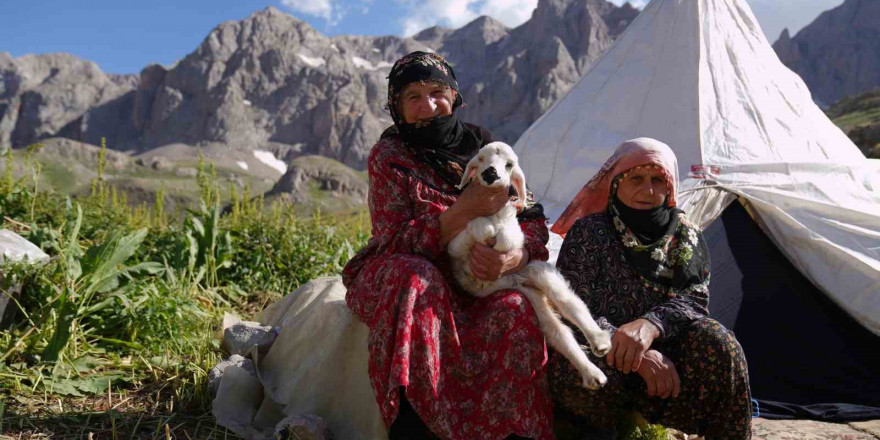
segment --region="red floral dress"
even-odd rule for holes
[[[454,190],[403,146],[398,136],[379,140],[372,150],[367,164],[370,181],[369,203],[373,238],[346,266],[342,277],[347,290],[346,301],[352,312],[369,326],[369,375],[386,427],[397,417],[399,405],[398,387],[403,386],[408,400],[433,433],[450,440],[501,440],[512,434],[535,439],[552,439],[552,409],[546,377],[547,350],[531,304],[521,293],[513,290],[500,291],[485,298],[472,297],[452,285],[446,251],[440,242],[439,215],[456,201]],[[547,260],[548,231],[543,220],[521,221],[531,259]]]

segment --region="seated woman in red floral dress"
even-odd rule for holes
[[[471,219],[495,213],[508,201],[509,193],[472,184],[462,191],[455,189],[468,160],[493,139],[485,129],[461,122],[453,112],[463,103],[452,68],[441,56],[432,53],[414,52],[397,61],[390,72],[387,104],[395,125],[384,132],[368,158],[369,203],[372,225],[372,240],[347,264],[342,277],[347,290],[346,302],[353,313],[369,326],[369,376],[391,440],[437,438],[456,440],[552,439],[552,411],[546,376],[546,346],[531,305],[521,293],[508,289],[483,298],[472,297],[456,286],[450,271],[446,247]],[[546,260],[548,232],[540,205],[533,205],[518,216],[526,238],[524,250],[500,253],[479,244],[470,256],[473,273],[486,281],[520,270],[531,259]]]

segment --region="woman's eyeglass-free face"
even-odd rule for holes
[[[660,206],[666,198],[669,190],[665,175],[660,168],[650,167],[637,167],[624,173],[624,177],[620,181],[617,192],[618,199],[630,208],[639,209],[650,209]]]
[[[445,85],[434,82],[414,82],[405,87],[400,96],[400,112],[405,122],[411,124],[421,120],[425,120],[440,116],[447,116],[452,114],[453,106],[455,99],[455,91]]]

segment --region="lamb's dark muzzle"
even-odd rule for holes
[[[487,185],[491,185],[495,181],[499,179],[499,177],[494,167],[491,167],[484,170],[481,174],[482,179]]]

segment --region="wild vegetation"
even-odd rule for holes
[[[850,138],[868,158],[880,158],[880,87],[872,90],[842,99],[826,111],[828,115]]]
[[[14,297],[0,331],[0,433],[33,438],[48,435],[54,438],[217,438],[229,435],[210,416],[210,397],[206,392],[207,373],[222,355],[213,334],[223,312],[234,311],[246,316],[311,278],[338,272],[368,237],[368,219],[364,214],[296,217],[290,204],[274,203],[267,209],[262,200],[232,186],[227,192],[220,188],[212,165],[201,161],[195,181],[200,193],[199,204],[177,214],[166,212],[164,188],[157,192],[154,202],[131,206],[125,195],[106,181],[106,151],[103,147],[89,193],[77,199],[40,188],[42,165],[32,158],[40,145],[32,145],[23,156],[28,173],[16,177],[14,155],[7,150],[0,180],[0,211],[5,229],[11,229],[40,247],[52,258],[46,263],[1,263],[2,289]]]

